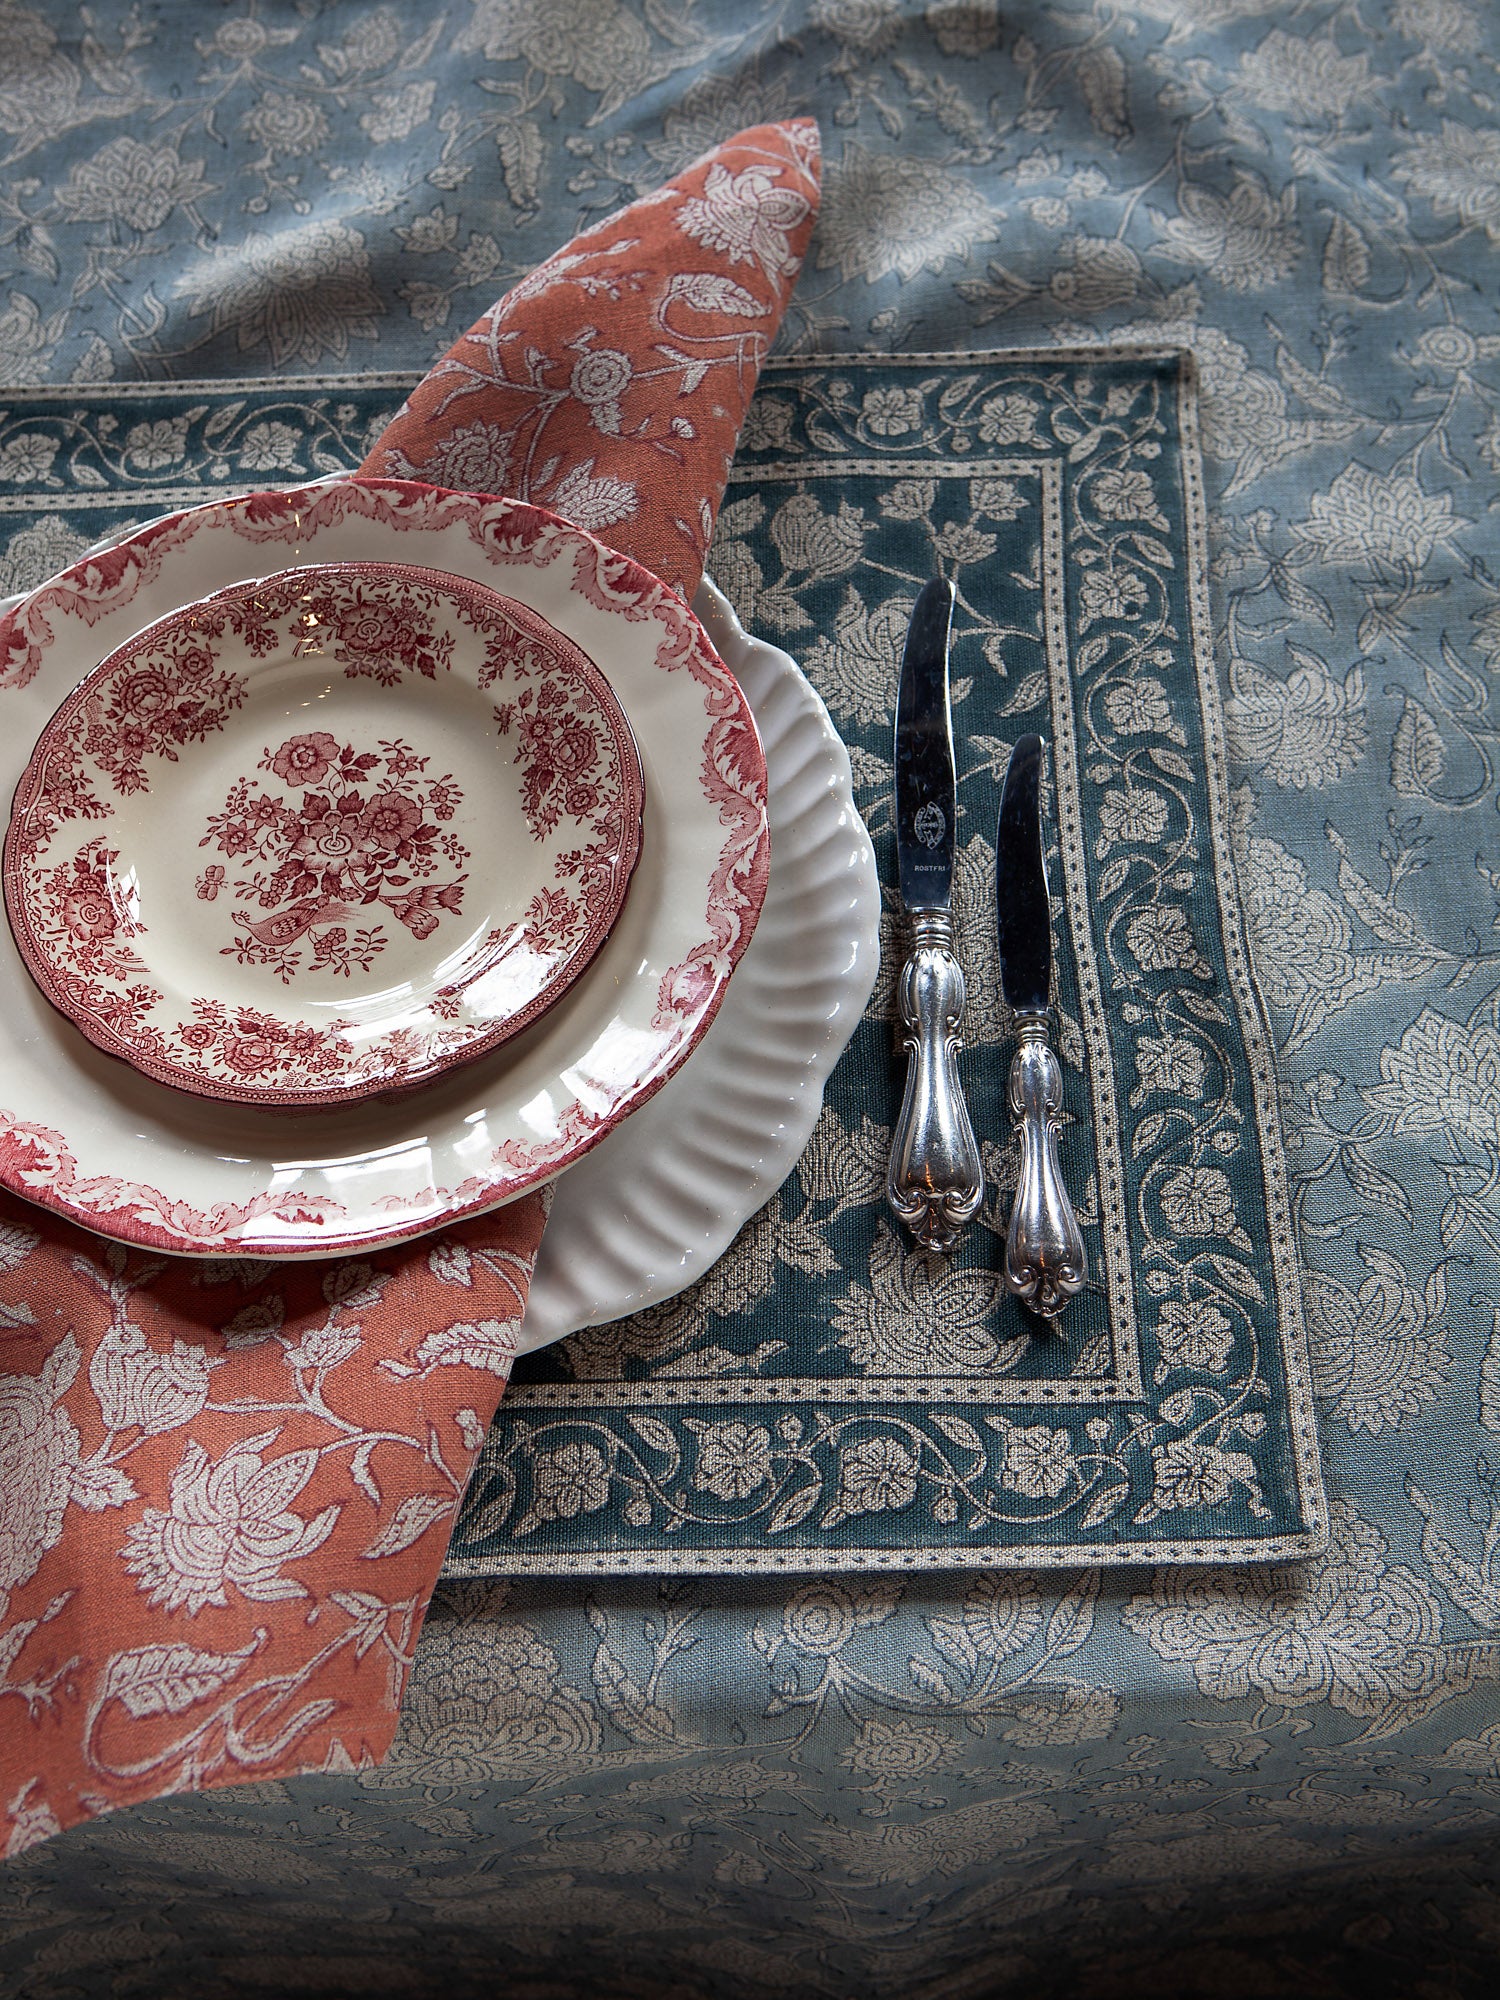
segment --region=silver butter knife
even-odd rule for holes
[[[1009,1289],[1045,1318],[1056,1316],[1086,1281],[1086,1258],[1079,1228],[1060,1173],[1057,1142],[1063,1078],[1050,1042],[1051,920],[1042,838],[1040,790],[1044,746],[1040,735],[1021,736],[1012,750],[1002,794],[997,831],[997,923],[1002,992],[1014,1015],[1017,1046],[1008,1078],[1007,1100],[1019,1130],[1020,1174],[1007,1237],[1003,1276]]]
[[[919,1242],[931,1251],[949,1251],[984,1196],[982,1165],[956,1068],[966,986],[955,952],[951,899],[956,811],[956,787],[949,704],[948,655],[954,592],[952,583],[938,577],[922,588],[913,613],[903,656],[895,726],[895,817],[901,905],[908,931],[907,953],[896,990],[901,1042],[909,1056],[903,1100],[895,1128],[887,1177],[887,1202]]]

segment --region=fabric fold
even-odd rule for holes
[[[420,1627],[465,1484],[507,1378],[547,1207],[541,1192],[418,1243],[324,1264],[175,1259],[121,1247],[0,1193],[0,1853],[13,1854],[96,1813],[170,1792],[377,1763],[389,1747]],[[796,121],[744,132],[556,254],[483,316],[414,392],[359,470],[534,501],[573,520],[692,596],[758,368],[777,330],[812,230],[818,199],[818,128]]]
[[[395,477],[523,499],[557,512],[641,563],[690,599],[696,588],[741,426],[766,352],[781,322],[817,217],[820,163],[818,127],[811,119],[749,129],[710,152],[666,185],[574,239],[486,312],[423,379],[359,469],[361,475]]]

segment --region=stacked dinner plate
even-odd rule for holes
[[[563,1175],[527,1319],[528,1346],[667,1296],[702,1271],[792,1165],[816,1116],[824,1077],[856,1023],[876,973],[878,891],[843,752],[816,697],[786,656],[748,641],[710,585],[699,596],[705,624],[640,567],[538,509],[394,482],[333,481],[169,515],[96,550],[0,618],[0,788],[14,794],[3,860],[9,939],[0,941],[0,1185],[118,1240],[196,1256],[325,1257],[422,1235]]]

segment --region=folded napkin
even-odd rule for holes
[[[417,1636],[463,1489],[508,1373],[546,1210],[540,1193],[419,1243],[324,1265],[179,1260],[122,1248],[0,1193],[0,1851],[9,1854],[109,1808],[174,1791],[377,1763],[389,1747]],[[803,120],[745,132],[555,255],[488,312],[432,371],[382,437],[360,472],[524,497],[566,515],[692,595],[745,409],[811,235],[818,197],[818,130]]]

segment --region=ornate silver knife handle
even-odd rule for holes
[[[1008,1288],[1044,1317],[1054,1317],[1084,1285],[1087,1267],[1081,1233],[1060,1172],[1058,1156],[1058,1120],[1062,1105],[1062,1072],[1049,1044],[1046,1014],[1018,1014],[1015,1022],[1018,1045],[1008,1077],[1007,1100],[1019,1128],[1020,1172],[1005,1250],[1004,1275]]]
[[[897,1001],[908,1064],[903,1099],[893,1137],[887,1180],[888,1205],[924,1247],[941,1252],[949,1251],[983,1199],[983,1170],[956,1065],[966,993],[963,973],[953,950],[954,926],[948,912],[930,911],[913,915],[910,948],[897,985]]]

